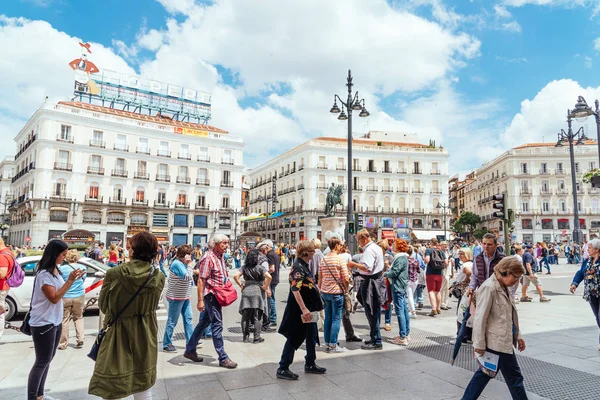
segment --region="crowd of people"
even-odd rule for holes
[[[427,316],[433,319],[450,308],[450,296],[457,299],[457,340],[473,344],[475,355],[493,354],[514,399],[526,399],[522,375],[513,348],[524,351],[525,343],[520,335],[516,304],[533,301],[527,290],[532,283],[542,304],[551,301],[544,294],[539,273],[544,266],[550,275],[550,266],[563,256],[575,263],[580,256],[583,261],[569,290],[573,293],[583,281],[584,295],[600,328],[600,239],[594,239],[584,244],[512,244],[507,255],[494,234],[486,234],[481,241],[447,243],[434,238],[427,244],[409,243],[401,239],[374,241],[365,229],[356,233],[360,251],[352,256],[340,235],[330,234],[324,247],[319,239],[301,241],[294,246],[277,245],[267,239],[250,248],[242,247],[232,250],[227,236],[216,233],[207,246],[162,247],[148,232],[136,234],[123,246],[111,244],[107,254],[101,242],[83,254],[109,265],[98,300],[105,331],[89,386],[90,393],[106,399],[122,398],[133,394],[135,399],[150,399],[156,376],[157,353],[159,346],[156,310],[165,284],[168,307],[168,317],[162,341],[163,352],[174,352],[173,331],[182,316],[186,345],[183,357],[197,363],[203,362],[196,349],[202,339],[212,339],[220,367],[234,369],[239,365],[227,355],[223,335],[223,308],[233,303],[238,296],[233,281],[239,288],[242,342],[258,344],[265,342],[263,333],[276,331],[286,338],[276,375],[278,379],[295,380],[300,376],[290,370],[296,352],[303,343],[306,351],[304,372],[311,374],[327,373],[316,362],[316,346],[322,346],[325,353],[343,353],[347,351],[340,343],[340,330],[344,330],[345,342],[360,342],[363,350],[383,349],[381,330],[392,331],[392,310],[396,314],[398,331],[390,343],[406,347],[411,340],[411,322],[424,307],[425,288],[431,309]],[[69,339],[69,323],[75,323],[76,349],[84,345],[82,318],[85,272],[77,262],[81,254],[60,240],[52,240],[46,245],[36,273],[29,317],[36,358],[28,379],[28,399],[52,399],[44,391],[46,376],[57,349],[66,349]],[[464,394],[463,399],[478,399],[493,374],[483,366],[475,373]],[[276,290],[281,268],[291,267],[288,277],[290,288],[283,316],[277,316]],[[6,295],[11,259],[19,256],[0,243],[0,295]],[[364,341],[355,334],[350,317],[361,308],[369,324],[368,338]],[[198,323],[194,327],[191,298],[195,287],[198,293],[196,307],[201,312]],[[230,280],[226,255],[240,261]],[[464,335],[458,334],[464,324]]]

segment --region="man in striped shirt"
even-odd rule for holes
[[[213,239],[215,244],[214,248],[208,252],[200,266],[198,274],[198,301],[197,308],[200,312],[205,311],[186,346],[185,357],[195,362],[201,362],[204,360],[197,355],[196,348],[200,339],[201,334],[208,325],[212,323],[212,338],[215,349],[218,354],[219,366],[230,369],[236,368],[237,364],[230,359],[224,349],[224,344],[222,335],[223,329],[222,307],[217,300],[214,294],[216,289],[224,286],[227,280],[227,271],[223,256],[227,249],[229,244],[229,238],[222,234],[216,234]]]

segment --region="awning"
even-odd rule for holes
[[[412,232],[416,237],[419,240],[431,240],[432,238],[436,238],[439,236],[444,236],[444,232],[442,231],[426,230],[413,230]]]
[[[285,214],[285,212],[275,212],[271,214],[270,213],[269,218],[276,218],[281,216]]]
[[[242,222],[256,219],[263,216],[263,214],[255,213],[253,213],[247,216],[243,216],[245,217],[240,218],[240,222]]]
[[[381,231],[382,237],[382,239],[396,239],[396,236],[393,230],[383,230]]]

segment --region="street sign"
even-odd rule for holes
[[[25,240],[28,244],[31,240],[31,239],[28,235],[25,239]]]

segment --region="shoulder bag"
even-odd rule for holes
[[[218,302],[221,307],[225,307],[230,305],[236,301],[238,297],[238,294],[230,280],[229,281],[226,268],[223,268],[224,282],[223,286],[218,287],[214,286],[212,287],[213,293]]]
[[[105,335],[115,322],[119,319],[122,314],[135,299],[139,295],[141,291],[148,283],[152,277],[155,270],[156,269],[152,268],[145,282],[141,285],[130,299],[111,321],[107,324],[106,328],[102,328],[99,332],[89,353],[87,356],[94,361],[96,361],[101,344]]]
[[[340,283],[332,272],[331,271],[330,266],[323,258],[323,262],[324,261],[328,271],[334,279],[337,285],[339,286],[343,293],[344,297],[344,310],[349,313],[351,313],[353,308],[352,303],[352,299],[346,288],[340,284]]]
[[[30,315],[32,308],[33,296],[34,294],[37,277],[37,272],[34,279],[34,280],[31,298],[30,303],[30,307],[23,320],[22,324],[20,328],[20,332],[28,336],[32,335],[30,323]]]

